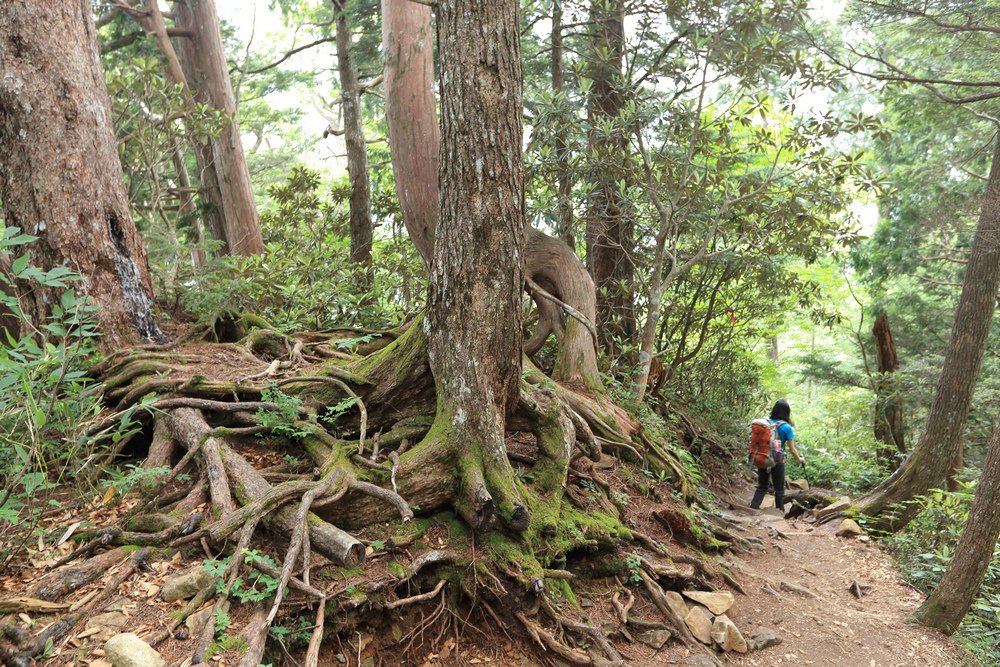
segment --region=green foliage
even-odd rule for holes
[[[250,575],[237,577],[229,591],[229,595],[242,603],[253,602],[260,602],[273,596],[279,585],[279,581],[273,577],[253,568],[253,562],[263,562],[275,568],[279,567],[273,559],[253,549],[244,549],[243,553],[244,563],[249,569]],[[216,589],[219,594],[225,593],[227,587],[223,577],[231,559],[231,557],[220,559],[205,560],[203,567],[218,578]]]
[[[887,536],[884,541],[895,557],[905,579],[926,594],[936,586],[946,570],[964,529],[975,493],[975,484],[962,484],[956,492],[934,490],[926,496],[915,499],[923,506],[922,512],[899,533]],[[984,576],[978,596],[955,637],[984,664],[997,664],[1000,659],[1000,546],[998,546]]]
[[[637,552],[633,552],[630,554],[626,555],[625,560],[626,567],[629,573],[628,579],[629,583],[634,584],[642,583],[641,568],[641,558]]]
[[[326,190],[318,172],[302,167],[293,167],[285,182],[270,186],[268,203],[260,215],[267,252],[249,257],[226,257],[208,263],[204,271],[193,275],[179,288],[178,296],[187,311],[208,322],[220,316],[256,313],[281,330],[320,329],[343,325],[368,326],[397,325],[412,315],[422,302],[425,280],[422,264],[408,239],[394,222],[391,236],[375,234],[372,269],[351,262],[346,182],[342,180]],[[361,337],[344,345],[366,342]]]
[[[69,287],[78,277],[63,266],[46,271],[30,265],[26,249],[36,238],[19,233],[15,228],[0,227],[0,253],[13,256],[10,272],[0,272],[0,310],[10,313],[14,325],[27,333],[18,338],[18,330],[0,330],[0,512],[0,530],[7,524],[18,524],[23,532],[30,533],[50,504],[59,504],[45,493],[68,476],[79,476],[81,492],[87,488],[83,473],[106,451],[85,433],[91,420],[101,408],[99,398],[90,387],[84,369],[96,358],[98,334],[94,322],[95,307]],[[27,297],[33,284],[65,289],[57,303],[50,304],[46,321],[33,323],[22,309],[21,299]],[[127,415],[121,424],[105,435],[116,444],[134,428]],[[16,556],[16,549],[0,550],[0,563]]]
[[[270,383],[261,393],[262,400],[276,404],[278,409],[272,410],[259,409],[255,415],[255,419],[272,433],[294,439],[303,437],[309,433],[296,425],[299,418],[298,412],[302,402],[299,398],[287,394],[281,391],[275,383]]]

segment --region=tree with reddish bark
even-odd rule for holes
[[[96,305],[105,349],[114,349],[157,336],[145,247],[133,223],[111,123],[110,103],[98,55],[97,37],[89,1],[42,0],[28,3],[1,3],[0,8],[0,65],[0,194],[5,222],[39,238],[26,248],[30,263],[41,268],[66,267],[82,276],[76,287]],[[37,286],[20,297],[22,309],[36,324],[44,321],[59,298],[59,289]]]
[[[205,217],[214,236],[224,242],[225,251],[233,255],[249,255],[263,252],[264,246],[257,210],[242,142],[236,104],[220,32],[219,22],[214,0],[177,0],[172,4],[174,27],[184,35],[179,39],[177,51],[185,85],[190,87],[196,100],[226,114],[228,121],[207,144],[196,151],[200,178],[200,192],[206,212]]]

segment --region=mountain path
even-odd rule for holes
[[[972,667],[979,664],[969,653],[941,633],[909,622],[908,617],[920,604],[924,596],[901,579],[891,559],[872,539],[834,536],[840,520],[816,527],[804,520],[784,520],[773,506],[773,497],[768,496],[760,511],[735,507],[723,514],[737,534],[760,539],[766,548],[747,553],[729,555],[723,558],[748,595],[738,595],[731,616],[745,636],[758,625],[775,630],[782,638],[782,644],[742,655],[733,653],[721,657],[724,664],[744,666],[805,665],[820,667]],[[850,590],[855,581],[864,592],[859,600]]]

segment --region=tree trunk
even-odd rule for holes
[[[207,183],[206,202],[218,205],[219,218],[213,227],[220,226],[228,254],[247,255],[262,253],[264,248],[257,211],[240,134],[235,102],[222,43],[214,0],[179,0],[172,5],[176,28],[190,32],[190,36],[180,41],[180,57],[186,79],[198,101],[224,112],[230,119],[218,136],[210,141],[210,152],[202,151],[199,160],[202,182]]]
[[[887,514],[876,521],[878,528],[899,529],[911,520],[919,508],[912,503],[897,511],[893,506],[907,501],[941,483],[956,455],[978,375],[995,308],[1000,278],[1000,141],[995,141],[991,170],[986,187],[981,211],[969,257],[951,336],[934,398],[922,436],[902,466],[888,479],[859,501],[862,512],[872,516]]]
[[[952,559],[942,579],[914,615],[921,624],[939,629],[949,635],[955,632],[977,595],[984,575],[991,560],[1000,534],[1000,419],[995,426],[968,520]]]
[[[435,121],[435,103],[433,91],[433,54],[430,27],[431,15],[429,7],[407,0],[383,0],[383,46],[386,57],[384,80],[386,99],[386,117],[397,193],[408,232],[418,251],[429,265],[432,261],[438,213],[438,177],[440,132]],[[593,281],[570,247],[530,227],[526,232],[525,273],[559,299],[569,304],[591,322],[596,322],[596,301]],[[602,389],[593,338],[586,326],[570,317],[560,331],[559,350],[554,378],[561,381],[581,383],[596,391]]]
[[[625,178],[628,141],[618,118],[624,106],[622,86],[622,63],[624,48],[624,6],[621,0],[593,0],[590,17],[592,35],[590,76],[593,81],[588,106],[588,115],[591,128],[589,139],[592,191],[587,220],[587,263],[597,289],[597,310],[602,342],[606,349],[613,352],[619,348],[616,339],[627,344],[633,341],[637,329],[633,296],[634,266],[632,260],[634,245],[633,222],[624,209],[625,204],[619,191],[621,181]]]
[[[565,242],[575,251],[575,225],[572,198],[571,200],[572,183],[567,142],[562,123],[558,123],[556,130],[555,142],[558,191],[558,210],[557,237]],[[562,0],[554,0],[553,5],[551,37],[551,81],[555,103],[563,107],[566,101],[563,94],[564,85],[562,31]]]
[[[431,8],[408,0],[382,0],[385,105],[386,119],[397,194],[409,236],[426,263],[431,264],[434,248],[434,233],[438,212],[438,172],[440,133],[435,110],[432,17]]]
[[[875,340],[876,364],[878,374],[875,386],[876,398],[874,420],[874,435],[879,442],[884,443],[887,447],[880,447],[877,453],[878,459],[883,466],[894,470],[897,463],[897,453],[905,453],[903,399],[896,382],[896,376],[899,366],[896,350],[887,315],[882,313],[876,320],[873,326],[873,335]]]
[[[435,379],[437,402],[436,424],[448,430],[452,441],[461,443],[462,486],[456,508],[478,530],[490,529],[495,513],[524,530],[527,515],[515,486],[504,442],[505,415],[517,404],[521,374],[521,301],[526,223],[522,161],[522,91],[517,1],[442,0],[438,6],[438,38],[442,77],[441,106],[440,220],[436,230],[427,312],[431,369]]]
[[[363,131],[360,102],[361,92],[355,67],[350,54],[351,42],[351,31],[345,11],[345,0],[333,0],[336,17],[336,45],[341,93],[341,101],[347,157],[347,167],[350,186],[350,258],[352,262],[365,267],[366,283],[371,284],[373,277],[371,272],[372,256],[372,223],[370,209],[370,186],[367,155]]]
[[[75,289],[87,295],[98,308],[97,315],[104,334],[102,346],[109,350],[160,335],[153,316],[152,294],[144,245],[132,220],[111,122],[110,102],[98,54],[98,42],[90,5],[86,0],[39,0],[27,3],[0,2],[0,63],[4,63],[0,91],[0,191],[6,223],[40,239],[26,248],[32,264],[41,268],[66,267],[83,276]],[[35,323],[44,321],[63,289],[35,287],[22,301]]]

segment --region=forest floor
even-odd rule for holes
[[[890,557],[868,538],[835,537],[837,521],[816,528],[806,520],[784,520],[773,507],[771,496],[759,512],[745,506],[752,489],[740,485],[716,502],[731,533],[763,545],[749,552],[729,551],[714,556],[743,589],[728,614],[746,637],[760,625],[775,631],[783,639],[779,645],[743,654],[718,654],[722,664],[743,666],[808,665],[819,667],[974,667],[979,664],[950,639],[906,620],[921,602],[923,596],[900,580]],[[498,625],[483,615],[446,612],[443,595],[425,608],[415,605],[410,616],[357,627],[348,637],[331,636],[322,646],[318,667],[401,665],[428,667],[439,665],[562,665],[551,653],[534,651],[516,627]],[[167,624],[180,603],[164,603],[158,595],[165,580],[201,561],[175,553],[172,558],[151,563],[151,570],[125,581],[110,604],[79,622],[84,628],[53,646],[51,657],[40,664],[110,667],[100,647],[106,637],[120,630],[144,635]],[[595,626],[614,626],[613,593],[623,588],[611,578],[583,576],[574,582],[575,599],[565,607]],[[24,561],[0,574],[0,599],[18,596],[50,570],[56,559],[72,550],[68,541],[53,550],[39,544]],[[614,633],[612,640],[630,667],[692,664],[688,650],[673,640],[656,649]],[[444,522],[429,530],[413,548],[456,549],[458,541]],[[190,653],[192,640],[186,636],[169,639],[157,647],[168,665],[182,665]],[[654,532],[655,526],[642,516],[660,505],[637,495],[628,510],[641,528]],[[364,577],[369,581],[392,578],[386,569],[389,557],[374,553]],[[231,633],[249,622],[250,605],[234,605],[226,619]],[[658,620],[657,609],[640,595],[630,616],[645,622]],[[235,665],[239,653],[226,649],[209,661],[212,667]],[[265,468],[274,452],[244,451],[255,464]],[[45,624],[44,616],[22,614],[18,617],[33,629]],[[105,585],[107,577],[81,589],[82,601]],[[93,502],[92,514],[114,514],[98,499]],[[291,665],[301,658],[301,647],[279,661]],[[124,568],[123,552],[108,574]],[[849,591],[854,582],[863,593],[860,599]],[[319,568],[316,581],[343,574],[327,575]],[[70,519],[53,517],[53,527]],[[308,635],[309,626],[296,629]]]

